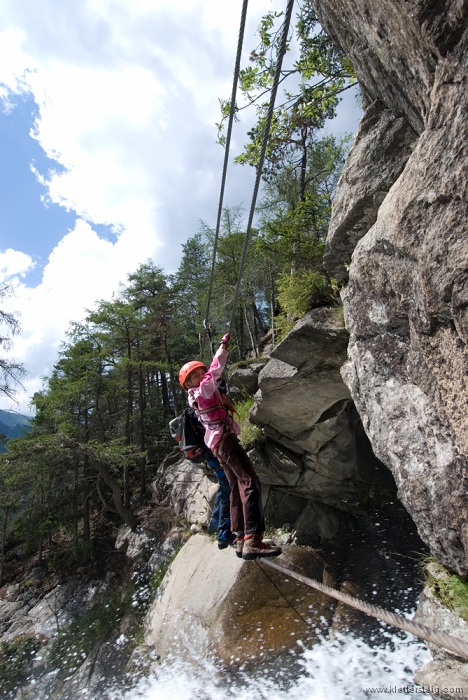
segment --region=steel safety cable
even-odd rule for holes
[[[229,155],[232,129],[236,108],[236,99],[241,57],[248,4],[248,0],[243,1],[235,64],[229,117],[225,145],[225,151],[221,183],[218,207],[217,219],[213,249],[212,262],[205,321],[208,324],[212,292],[214,273],[222,212],[225,186]],[[201,345],[201,358],[203,361],[203,355],[205,335],[203,333]]]
[[[401,616],[337,590],[315,580],[304,576],[267,559],[263,559],[261,562],[300,582],[319,591],[369,615],[423,639],[438,645],[468,660],[468,643],[459,638],[407,619]]]
[[[248,248],[253,220],[266,151],[279,82],[281,76],[282,64],[286,48],[289,29],[294,0],[288,0],[278,54],[276,68],[271,93],[269,106],[265,124],[259,160],[257,166],[256,178],[245,237],[242,255],[238,275],[230,322],[230,328],[232,332],[234,321],[236,308],[238,301],[244,266]]]

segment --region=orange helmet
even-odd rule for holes
[[[208,371],[206,366],[203,362],[199,361],[190,361],[182,366],[179,372],[179,381],[183,389],[185,389],[185,383],[187,379],[191,372],[198,368],[202,368],[206,371]]]

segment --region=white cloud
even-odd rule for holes
[[[172,272],[180,259],[180,244],[196,232],[199,218],[215,222],[223,152],[216,142],[214,122],[218,120],[218,97],[230,95],[241,3],[230,0],[181,0],[171,4],[163,0],[4,0],[0,5],[0,96],[9,110],[8,93],[32,93],[39,109],[34,136],[48,155],[65,167],[65,171],[37,173],[50,199],[77,213],[75,230],[68,232],[52,251],[40,285],[31,289],[20,281],[13,306],[21,311],[23,335],[16,343],[15,352],[32,374],[26,385],[27,392],[38,388],[38,375],[49,373],[56,358],[57,347],[70,320],[80,320],[96,298],[109,297],[117,284],[149,256]],[[230,165],[226,203],[232,205],[250,201],[253,170]],[[271,9],[284,9],[282,0],[264,0],[250,5],[246,30],[245,55],[256,45],[255,29],[262,14]],[[26,250],[2,252],[0,267],[10,275],[22,275],[33,263]],[[116,235],[112,241],[101,240],[92,228],[93,223],[113,225]],[[233,153],[243,148],[248,119],[234,131]]]
[[[0,283],[10,282],[12,278],[18,275],[22,277],[35,266],[35,263],[30,256],[22,252],[11,249],[8,249],[3,252],[0,251]]]
[[[93,308],[99,299],[108,299],[117,288],[120,281],[125,281],[127,272],[136,268],[141,260],[142,248],[135,248],[130,235],[124,231],[115,243],[101,239],[86,221],[78,219],[74,229],[63,238],[52,252],[44,271],[42,282],[35,289],[17,281],[14,297],[9,298],[4,305],[7,310],[19,313],[23,334],[15,340],[14,355],[25,363],[30,376],[25,380],[25,390],[19,396],[21,410],[27,411],[28,397],[40,387],[40,377],[51,374],[57,351],[71,320],[83,320],[86,309]],[[16,257],[9,256],[11,271]],[[19,261],[25,263],[20,257],[23,253],[16,253]],[[0,406],[9,407],[9,403],[4,401]],[[21,271],[19,262],[14,271]],[[16,251],[7,251],[6,255]]]

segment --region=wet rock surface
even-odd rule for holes
[[[254,668],[260,663],[266,667],[286,654],[303,649],[297,641],[309,648],[332,631],[346,634],[350,632],[376,644],[385,642],[386,629],[372,618],[339,604],[333,599],[271,568],[261,561],[244,562],[236,557],[232,549],[219,551],[215,543],[204,534],[196,534],[188,541],[170,567],[154,603],[145,620],[145,641],[162,660],[174,657],[190,660],[201,653],[214,653],[219,661],[227,666]],[[419,563],[415,557],[408,558],[407,552],[424,552],[424,546],[400,504],[393,504],[396,510],[374,522],[355,521],[345,537],[336,538],[332,544],[316,549],[283,544],[283,554],[274,561],[285,567],[338,589],[392,610],[409,611],[415,605],[420,588],[417,579]]]

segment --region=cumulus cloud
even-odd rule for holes
[[[35,265],[35,263],[30,256],[22,252],[11,249],[8,249],[3,252],[0,251],[0,283],[8,283],[12,282],[12,278],[17,276],[24,277]]]
[[[6,0],[0,12],[0,26],[6,26],[0,36],[0,81],[16,92],[30,90],[40,109],[34,135],[49,156],[58,160],[67,170],[41,174],[51,200],[77,212],[85,220],[132,231],[135,240],[153,238],[153,254],[161,245],[166,264],[174,269],[179,254],[174,242],[182,243],[196,228],[198,217],[214,219],[217,179],[224,153],[215,143],[214,121],[218,118],[218,96],[229,95],[241,3],[188,0],[174,4],[121,0],[95,0],[91,2],[50,0],[42,2]],[[259,15],[272,4],[267,1],[251,13],[249,49]],[[243,200],[248,196],[249,177],[244,190],[238,193]]]
[[[33,289],[18,280],[15,286],[15,295],[5,301],[7,310],[19,313],[23,333],[15,341],[14,353],[27,367],[30,376],[24,381],[25,389],[19,396],[22,411],[27,409],[27,397],[40,387],[40,377],[50,375],[58,349],[71,320],[83,320],[87,309],[93,308],[98,300],[110,298],[121,280],[125,279],[127,272],[136,268],[140,261],[141,250],[135,248],[126,233],[122,234],[118,245],[100,238],[87,222],[78,219],[74,228],[55,247],[44,270],[42,282]],[[27,263],[19,258],[17,268]],[[10,271],[15,260],[12,255]],[[3,260],[0,255],[0,267]]]

